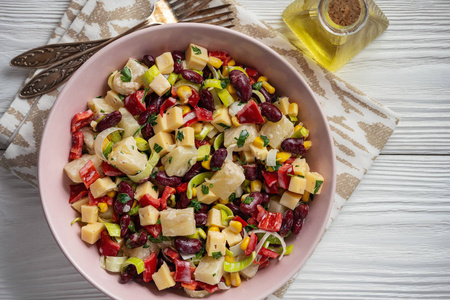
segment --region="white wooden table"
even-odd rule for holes
[[[390,26],[385,33],[336,74],[401,115],[401,122],[387,145],[319,245],[286,295],[284,299],[336,299],[403,298],[450,299],[450,0],[411,1],[407,0],[376,0],[390,20]],[[37,190],[7,173],[0,171],[0,299],[107,299],[104,295],[89,284],[68,262],[56,244],[46,224]],[[8,62],[12,57],[25,50],[45,43],[67,7],[69,0],[0,0],[0,88],[1,94],[0,113],[4,112],[28,72],[10,68]],[[276,27],[282,26],[281,13],[291,0],[240,0],[263,20]]]

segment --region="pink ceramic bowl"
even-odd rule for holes
[[[299,235],[287,241],[295,245],[293,254],[287,256],[280,262],[274,261],[249,281],[244,281],[240,287],[213,294],[210,299],[261,299],[276,291],[299,270],[311,254],[322,236],[331,210],[335,188],[335,159],[331,134],[324,115],[310,88],[294,68],[270,48],[250,37],[228,29],[208,25],[194,24],[172,24],[158,26],[139,31],[120,39],[98,52],[76,72],[60,94],[50,113],[42,139],[39,160],[39,181],[40,193],[45,214],[50,228],[57,242],[66,256],[78,271],[97,288],[113,298],[122,299],[151,299],[163,297],[167,299],[187,299],[184,294],[171,291],[158,291],[153,284],[141,285],[134,282],[123,285],[119,283],[117,274],[111,274],[100,268],[98,251],[95,246],[89,246],[80,239],[80,226],[69,224],[77,215],[68,203],[69,195],[68,186],[70,182],[63,172],[63,168],[66,163],[71,145],[70,122],[75,113],[85,110],[87,101],[92,98],[106,93],[108,75],[114,70],[122,68],[129,57],[141,58],[145,54],[158,55],[167,51],[186,49],[189,43],[193,42],[209,49],[228,51],[236,61],[250,67],[254,67],[270,78],[270,82],[276,89],[278,94],[288,96],[290,100],[298,102],[301,114],[300,118],[310,130],[313,147],[307,158],[312,169],[321,173],[326,178],[321,196],[316,196],[310,208],[310,212]]]

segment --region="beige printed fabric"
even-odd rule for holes
[[[306,57],[279,34],[256,18],[256,16],[232,0],[213,0],[210,5],[213,6],[224,3],[232,3],[236,16],[233,29],[254,37],[270,47],[281,55],[298,70],[312,88],[326,115],[332,131],[336,150],[337,168],[337,186],[334,205],[328,225],[332,222],[351,195],[393,132],[398,122],[397,116],[390,110],[328,71],[322,68]],[[0,165],[19,177],[37,186],[37,158],[42,131],[48,114],[59,92],[59,90],[34,99],[24,100],[17,97],[0,120],[0,145],[7,148],[0,161]],[[94,40],[114,36],[137,24],[148,16],[153,1],[145,0],[72,0],[63,18],[48,43]],[[293,279],[268,298],[271,299],[282,298]]]

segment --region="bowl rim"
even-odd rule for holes
[[[212,25],[196,23],[175,23],[171,24],[163,24],[146,28],[132,33],[118,39],[105,46],[92,56],[89,60],[93,61],[101,57],[110,48],[119,43],[123,43],[142,35],[146,35],[154,31],[165,30],[172,28],[176,30],[187,30],[179,28],[199,28],[203,27],[237,36],[250,42],[278,57],[295,73],[319,109],[320,115],[325,125],[331,152],[331,164],[330,168],[332,177],[328,182],[330,191],[330,202],[327,208],[326,216],[320,227],[319,232],[312,240],[312,245],[306,253],[305,258],[302,264],[297,265],[289,270],[289,278],[295,276],[301,269],[312,254],[320,241],[326,229],[333,206],[336,189],[336,158],[333,139],[330,128],[325,114],[320,104],[310,86],[299,72],[283,57],[268,46],[256,39],[243,33],[222,27]],[[59,100],[64,97],[73,82],[77,81],[78,77],[82,76],[84,70],[89,67],[86,61],[73,75],[64,86],[58,95],[49,113],[42,135],[41,143],[39,147],[38,164],[38,184],[40,197],[45,217],[53,237],[66,258],[70,261],[71,265],[92,285],[105,294],[112,298],[117,298],[81,268],[63,244],[56,230],[54,222],[52,222],[48,205],[45,200],[46,192],[41,185],[44,175],[41,166],[44,154],[43,148],[47,139],[47,128],[51,126],[49,121],[63,101]],[[263,295],[266,297],[273,293],[283,286],[287,282],[280,282],[280,284],[265,288],[266,293]]]

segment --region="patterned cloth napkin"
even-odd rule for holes
[[[213,0],[210,5],[232,3],[236,16],[233,29],[258,39],[281,55],[298,70],[312,88],[326,115],[334,137],[337,163],[337,186],[334,205],[328,225],[333,221],[375,159],[395,129],[398,119],[394,113],[355,88],[321,67],[306,57],[270,27],[258,20],[256,16],[232,0]],[[7,148],[0,161],[0,165],[19,177],[37,186],[37,166],[38,152],[42,131],[47,116],[60,90],[29,100],[24,100],[16,97],[9,108],[0,120],[0,146]],[[73,0],[48,43],[83,41],[107,38],[118,34],[145,19],[151,10],[151,0]],[[293,278],[278,291],[268,298],[272,299],[282,298]]]

